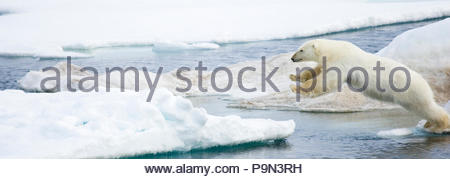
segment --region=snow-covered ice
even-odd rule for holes
[[[378,54],[386,57],[393,58],[416,69],[425,68],[434,68],[449,67],[450,41],[450,37],[447,32],[450,32],[450,18],[448,18],[443,20],[410,30],[403,33],[394,38],[390,44],[378,52]]]
[[[430,24],[425,26],[410,30],[401,34],[395,38],[393,40],[388,46],[379,51],[379,55],[392,58],[408,66],[422,75],[430,85],[433,90],[435,97],[439,103],[446,103],[450,98],[450,37],[448,34],[450,31],[450,18]]]
[[[218,48],[211,43],[220,43],[278,39],[309,36],[380,25],[442,17],[450,15],[450,1],[378,2],[362,0],[347,0],[343,1],[321,0],[317,1],[297,0],[244,1],[234,0],[211,1],[205,0],[159,0],[153,1],[131,0],[127,1],[83,0],[1,0],[0,9],[11,13],[0,15],[0,22],[0,30],[0,55],[7,56],[64,57],[68,55],[75,57],[84,57],[92,55],[84,53],[67,51],[75,49],[84,49],[117,46],[150,45],[164,43],[184,43],[195,48]],[[181,48],[178,44],[174,48]]]
[[[192,149],[224,145],[230,145],[256,141],[260,141],[286,138],[294,132],[295,124],[292,120],[288,121],[275,121],[268,119],[243,119],[237,116],[228,116],[222,117],[210,115],[202,108],[195,108],[190,101],[179,96],[174,96],[168,90],[161,89],[156,91],[151,103],[146,102],[146,94],[133,92],[91,93],[74,92],[46,93],[27,93],[17,90],[10,90],[0,91],[0,139],[0,158],[37,158],[62,158],[109,157],[171,151],[184,151]]]

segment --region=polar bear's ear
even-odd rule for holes
[[[312,46],[315,51],[316,56],[317,55],[320,55],[319,45],[317,41],[314,41]]]

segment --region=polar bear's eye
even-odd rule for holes
[[[303,49],[301,49],[300,52],[303,52]]]

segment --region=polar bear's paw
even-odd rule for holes
[[[430,122],[426,120],[421,120],[417,125],[417,127],[425,131],[426,132],[440,134],[450,134],[450,128],[441,127],[439,124]]]
[[[290,85],[290,88],[293,93],[298,93],[302,96],[311,97],[315,97],[319,95],[317,94],[315,94],[313,90],[311,91],[310,91],[301,90],[301,88],[299,88],[295,85]]]
[[[290,74],[289,76],[290,80],[296,82],[296,81],[300,81],[300,77],[297,76],[293,74]]]
[[[309,94],[303,90],[301,90],[301,89],[296,86],[298,85],[290,85],[290,88],[293,93],[298,93],[302,95],[304,95]]]
[[[312,74],[310,73],[312,72],[306,71],[304,73],[303,71],[300,75],[300,76],[295,75],[297,74],[290,74],[289,76],[290,80],[296,82],[296,81],[305,82],[308,80],[313,78]]]

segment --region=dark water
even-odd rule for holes
[[[227,101],[215,96],[209,97],[189,97],[196,107],[205,107],[209,114],[220,115],[237,115],[247,118],[271,118],[275,120],[295,120],[296,128],[294,134],[285,140],[251,143],[233,146],[217,147],[186,152],[172,152],[168,153],[133,156],[130,158],[450,158],[450,136],[442,135],[432,135],[413,129],[420,119],[403,110],[380,111],[351,113],[310,113],[290,111],[264,110],[252,110],[232,108],[227,108]],[[200,60],[210,68],[232,64],[243,61],[258,59],[262,56],[271,56],[296,50],[303,42],[312,38],[298,38],[282,40],[263,41],[248,43],[241,43],[221,44],[220,49],[208,50],[193,50],[162,52],[153,52],[151,46],[145,47],[126,47],[97,49],[90,51],[96,57],[81,59],[74,59],[73,64],[96,67],[100,71],[106,67],[127,66],[146,67],[155,72],[160,65],[166,72],[182,66],[196,66]],[[365,50],[374,53],[387,45],[394,37],[407,30],[428,24],[434,21],[420,22],[370,28],[325,35],[313,38],[324,38],[350,41]],[[19,89],[17,81],[30,70],[36,70],[56,64],[62,59],[39,59],[27,57],[13,58],[0,57],[0,89]],[[377,136],[378,131],[393,129],[395,128],[410,128],[414,131],[412,135],[386,138]]]

